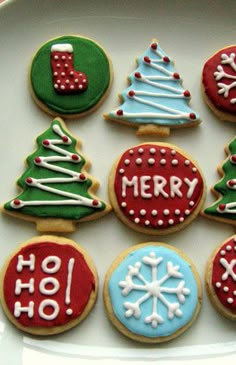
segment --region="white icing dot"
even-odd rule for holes
[[[54,88],[58,89],[56,88],[58,88],[58,84],[54,84]]]
[[[67,68],[68,68],[68,64],[65,64],[64,67]]]
[[[72,71],[70,71],[70,75],[74,75],[74,72]]]
[[[221,250],[220,253],[223,257],[224,256],[226,252],[224,251],[226,250]]]
[[[63,61],[64,59],[65,61],[66,57],[64,55],[61,57]]]
[[[235,238],[234,236],[233,241],[236,242],[236,237]]]
[[[181,217],[179,220],[181,223],[184,222],[184,217]]]
[[[171,152],[171,155],[175,155],[176,153],[175,149],[174,151],[173,149]]]
[[[164,209],[163,212],[163,214],[167,216],[168,214],[169,216],[170,212],[168,209]]]
[[[129,165],[130,164],[130,160],[129,159],[125,159],[124,162],[125,165]]]
[[[120,170],[119,168],[119,173],[122,174],[124,174],[125,170],[121,168]]]
[[[171,226],[172,225],[174,224],[174,220],[173,219],[169,219],[168,222]]]
[[[175,211],[175,215],[180,215],[180,213],[181,213],[179,209],[176,209]]]
[[[215,286],[218,288],[222,287],[221,286],[221,283],[220,282],[216,282]]]
[[[57,76],[58,74],[58,72],[54,72],[54,76]]]
[[[66,314],[70,316],[71,315],[73,314],[73,310],[70,308],[69,307],[66,311]]]
[[[59,57],[56,55],[54,57],[55,60],[58,60]]]
[[[82,75],[82,73],[79,73],[80,78]]]
[[[148,164],[151,165],[155,164],[155,159],[151,158],[148,159]]]
[[[139,218],[135,218],[134,221],[137,225],[140,221],[140,219]]]
[[[65,76],[65,72],[61,72],[61,76]]]
[[[193,173],[197,172],[197,168],[195,167],[193,167],[192,170],[192,172],[195,172]]]
[[[58,79],[57,82],[59,85],[61,81]]]
[[[132,151],[131,149],[129,152],[130,155],[133,155],[134,153],[133,149]]]
[[[134,215],[134,210],[130,210],[129,213],[130,215]]]
[[[142,216],[146,215],[146,210],[145,209],[141,209],[140,211],[140,215],[142,215]]]
[[[67,84],[71,83],[70,82],[67,78],[66,83]]]
[[[184,161],[185,166],[189,166],[190,165],[190,161],[189,160],[185,160],[185,163]]]
[[[137,158],[136,160],[136,164],[139,165],[143,164],[142,163],[142,159],[141,158]]]
[[[150,225],[150,221],[148,220],[146,220],[145,223],[146,226]]]
[[[160,162],[161,165],[165,165],[166,164],[166,160],[165,159],[161,159]]]
[[[171,163],[173,166],[177,166],[178,164],[178,160],[174,159],[173,159]]]
[[[230,298],[227,299],[227,301],[230,305],[231,304],[234,302],[234,299],[230,297]]]
[[[62,85],[59,87],[63,90],[66,88],[64,87],[66,86]]]
[[[80,84],[78,87],[79,89],[83,89],[83,85]]]
[[[73,58],[70,56],[67,58],[70,60]]]
[[[186,214],[184,215],[189,215],[190,214],[190,210],[186,209],[184,213]]]
[[[190,207],[193,207],[195,203],[193,202],[195,201],[190,201],[189,204]]]
[[[55,65],[57,66],[55,67],[60,68],[60,64],[59,63]]]
[[[229,245],[227,245],[226,248],[227,251],[231,251],[232,247]]]
[[[160,226],[163,225],[163,220],[158,220],[157,224]]]
[[[160,151],[160,153],[164,155],[165,153],[166,155],[166,151],[163,147]]]
[[[236,251],[236,246],[234,246],[234,250]]]
[[[226,292],[230,291],[229,290],[229,289],[226,285],[224,288],[223,286],[223,291]]]
[[[86,79],[83,79],[82,82],[85,83],[87,82]]]
[[[143,148],[139,148],[138,151],[139,154],[143,154],[144,150]]]
[[[74,89],[74,85],[72,85],[71,84],[70,89]]]
[[[234,296],[236,296],[236,290],[234,290],[233,293]]]
[[[122,202],[121,205],[124,209],[127,205],[127,203],[126,202]]]
[[[156,153],[156,149],[154,148],[150,148],[149,152],[150,150],[150,154],[155,154]]]
[[[76,83],[78,83],[79,80],[77,78],[73,81]]]
[[[152,210],[151,214],[153,215],[151,216],[156,216],[158,214],[157,210],[153,209],[155,210]]]

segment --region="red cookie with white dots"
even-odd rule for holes
[[[42,236],[40,237],[35,237],[21,244],[7,260],[1,272],[0,285],[0,297],[3,310],[10,321],[19,329],[28,333],[38,335],[52,335],[66,331],[78,324],[87,316],[93,307],[97,298],[98,280],[96,269],[92,260],[86,250],[73,241],[66,238],[54,236]]]
[[[224,316],[232,320],[236,320],[236,235],[233,235],[216,248],[209,259],[207,264],[205,277],[207,290],[210,299],[215,308]]]
[[[203,175],[197,163],[185,152],[173,145],[162,143],[151,142],[138,145],[131,148],[124,152],[114,165],[111,171],[109,181],[109,193],[112,206],[120,219],[131,228],[137,231],[154,235],[171,233],[182,229],[194,219],[200,211],[205,198],[205,183]]]
[[[202,78],[204,97],[207,104],[211,109],[220,119],[236,122],[236,81],[235,83],[236,75],[236,45],[232,45],[219,50],[207,60],[203,67]]]

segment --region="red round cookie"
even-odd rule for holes
[[[146,143],[128,149],[119,159],[113,167],[110,177],[109,186],[109,191],[112,205],[121,220],[135,230],[151,234],[163,234],[176,231],[182,228],[193,220],[200,211],[205,195],[205,185],[203,176],[197,164],[183,151],[172,145],[163,143]]]
[[[88,313],[95,301],[97,292],[97,281],[95,269],[91,263],[88,254],[71,240],[50,236],[43,236],[32,239],[18,249],[7,262],[2,272],[1,293],[1,298],[4,310],[9,319],[19,328],[29,333],[47,335],[62,332],[72,327],[81,321]]]
[[[236,46],[234,45],[220,50],[207,60],[203,68],[202,77],[203,89],[206,96],[208,105],[216,112],[221,119],[236,121]]]
[[[207,285],[210,298],[215,306],[222,314],[231,319],[236,319],[236,236],[232,236],[223,243],[214,253],[210,259],[208,264],[206,273],[207,277]]]

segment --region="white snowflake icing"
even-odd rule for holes
[[[228,98],[230,90],[234,88],[236,88],[236,72],[235,53],[231,53],[228,57],[228,55],[223,53],[221,56],[221,65],[217,66],[217,70],[214,74],[216,81],[218,81],[222,79],[223,78],[230,80],[230,83],[217,82],[217,83],[218,89],[219,87],[218,93],[223,95],[226,98]],[[223,66],[222,65],[229,65],[234,73],[234,74],[229,73],[225,71]],[[236,103],[236,98],[231,98],[230,101],[231,105]]]
[[[135,262],[134,266],[130,265],[128,267],[128,273],[124,281],[120,281],[119,285],[122,289],[122,296],[128,296],[133,290],[141,292],[140,297],[134,302],[126,301],[123,305],[126,310],[124,315],[128,318],[133,316],[134,318],[139,319],[141,315],[141,305],[150,298],[152,298],[152,313],[144,318],[144,323],[149,324],[155,329],[160,324],[164,323],[165,319],[158,313],[158,302],[161,302],[167,309],[167,318],[170,320],[176,317],[182,317],[183,313],[179,306],[185,302],[185,296],[190,295],[190,290],[185,287],[185,281],[183,280],[177,282],[175,287],[168,287],[165,283],[169,278],[180,279],[184,276],[179,272],[180,266],[174,266],[172,262],[168,261],[166,264],[166,274],[159,278],[158,277],[158,265],[163,261],[163,257],[156,257],[155,252],[150,252],[149,256],[145,256],[142,258],[142,262]],[[150,266],[152,280],[148,282],[140,272],[142,265],[143,264]],[[172,294],[177,297],[178,301],[174,302],[169,302],[165,295],[165,293],[169,295]]]

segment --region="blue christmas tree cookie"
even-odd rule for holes
[[[201,306],[202,297],[200,280],[197,272],[193,264],[181,251],[164,244],[156,243],[151,242],[137,245],[122,252],[112,264],[106,275],[104,286],[104,302],[109,317],[112,322],[119,331],[128,337],[139,342],[154,343],[158,343],[170,340],[176,337],[188,329],[196,318]]]
[[[198,125],[200,121],[199,117],[196,112],[190,108],[189,103],[191,96],[189,91],[183,88],[182,84],[182,80],[178,72],[176,72],[173,62],[160,47],[157,41],[153,40],[146,52],[137,59],[137,69],[128,77],[129,85],[121,94],[120,98],[122,102],[118,109],[105,114],[106,119],[123,123],[138,128],[137,135],[154,134],[164,136],[169,135],[170,128],[189,127]]]

